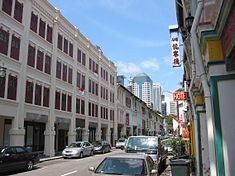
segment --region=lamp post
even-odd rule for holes
[[[6,69],[7,69],[4,65],[4,63],[3,63],[1,64],[0,65],[0,78],[5,78],[6,76]]]
[[[189,14],[185,19],[185,25],[187,29],[187,30],[190,34],[190,32],[193,22],[194,18],[195,17],[191,16],[190,12]]]

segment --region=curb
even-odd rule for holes
[[[42,162],[52,160],[64,158],[61,156],[55,156],[53,157],[43,158],[39,159],[39,162]]]

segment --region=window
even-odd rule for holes
[[[17,86],[17,77],[15,76],[9,75],[8,80],[8,87],[7,98],[12,100],[16,100]]]
[[[6,77],[0,77],[0,97],[4,98],[5,90]]]
[[[62,76],[63,81],[67,81],[67,65],[63,64],[63,78]]]
[[[3,0],[2,6],[2,10],[7,13],[7,14],[11,16],[12,6],[12,0]]]
[[[61,79],[61,62],[59,61],[57,61],[56,73],[56,77],[59,79]]]
[[[69,43],[69,56],[72,57],[73,57],[73,44],[71,43]]]
[[[41,98],[42,92],[42,86],[38,84],[36,84],[35,91],[35,105],[41,105],[41,100],[42,96]]]
[[[41,71],[43,71],[43,61],[44,53],[42,51],[38,50],[37,53],[37,63],[36,68]]]
[[[12,35],[11,48],[11,52],[10,57],[16,60],[19,60],[19,56],[20,46],[20,38],[15,37],[17,36]]]
[[[64,38],[64,46],[63,50],[67,55],[68,53],[68,40]]]
[[[86,54],[84,53],[82,53],[82,65],[84,65],[85,67],[86,63]]]
[[[45,30],[46,26],[45,22],[41,19],[40,18],[39,31],[39,35],[43,38],[45,38]]]
[[[67,98],[68,102],[67,103],[67,111],[70,112],[71,112],[71,107],[72,99],[71,95],[68,95]]]
[[[28,50],[28,59],[27,64],[32,67],[34,67],[35,63],[35,48],[33,46],[29,45]]]
[[[58,109],[59,111],[60,107],[60,92],[56,91],[55,100],[55,109]]]
[[[32,105],[33,97],[33,89],[34,85],[33,82],[27,81],[26,82],[26,86],[25,101],[27,103],[31,103]]]
[[[78,98],[76,98],[76,113],[80,114],[80,99]]]
[[[44,87],[43,96],[43,106],[48,107],[49,107],[49,101],[50,93],[50,89],[46,87]]]
[[[72,68],[69,67],[68,80],[69,83],[72,84],[72,75],[73,71]]]
[[[62,93],[62,110],[65,111],[66,111],[66,94],[64,93]]]
[[[46,40],[51,43],[52,43],[52,34],[53,30],[52,32],[52,26],[51,28],[48,24],[47,27],[47,36]]]
[[[36,15],[32,12],[31,14],[31,18],[30,29],[36,33],[37,33],[37,26],[38,20],[38,16]]]
[[[85,87],[85,75],[82,75],[82,88],[84,91]]]
[[[9,34],[9,33],[1,28],[0,29],[0,53],[7,55],[8,49]]]
[[[83,63],[81,61],[81,50],[79,49],[77,49],[77,60],[79,63]]]
[[[85,115],[85,101],[83,100],[81,100],[81,114]]]
[[[78,71],[77,74],[77,87],[80,88],[81,88],[81,82],[80,84],[81,80],[81,75]]]
[[[46,54],[45,59],[45,64],[44,69],[45,73],[50,74],[51,74],[51,57],[50,56]]]
[[[22,23],[22,19],[23,9],[23,3],[21,3],[17,0],[15,2],[15,3],[14,18],[21,23]]]
[[[62,42],[63,38],[62,35],[58,34],[58,41],[57,46],[61,51],[62,49]]]
[[[88,106],[88,116],[91,116],[91,103],[89,101]]]

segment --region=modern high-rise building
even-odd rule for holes
[[[162,101],[161,96],[162,92],[162,88],[160,83],[153,83],[153,109],[157,111],[162,112]]]
[[[153,101],[152,100],[152,89],[153,83],[149,76],[148,75],[144,73],[139,73],[141,74],[137,74],[132,80],[129,80],[131,87],[131,91],[134,95],[138,97],[145,102],[148,106],[152,106]]]

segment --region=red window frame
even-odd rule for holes
[[[45,38],[45,34],[46,24],[42,19],[40,19],[39,26],[39,35],[43,38]]]
[[[7,98],[12,100],[16,100],[17,90],[17,76],[13,76],[10,74],[9,73],[8,80],[8,87]]]
[[[38,21],[38,17],[39,16],[35,15],[32,11],[31,16],[30,28],[33,32],[37,33],[37,25]]]
[[[63,50],[67,55],[68,53],[68,40],[64,38],[64,45]]]
[[[35,100],[34,104],[37,105],[41,105],[42,101],[41,103],[42,97],[42,85],[36,84],[35,89]]]
[[[51,56],[50,56],[46,54],[45,57],[45,63],[44,68],[44,72],[50,75],[51,73]]]
[[[17,0],[15,2],[14,17],[18,22],[22,23],[23,8],[23,3],[21,3]]]
[[[26,83],[26,87],[25,98],[25,102],[28,103],[32,104],[33,100],[33,90],[34,86],[33,82],[31,82],[27,80]]]
[[[35,65],[35,54],[36,50],[35,47],[34,47],[30,45],[28,47],[28,58],[27,65],[31,66],[32,67],[36,66]]]
[[[37,63],[36,68],[41,71],[43,71],[43,67],[44,53],[42,51],[38,50],[37,53]]]
[[[16,60],[19,60],[20,44],[20,38],[18,38],[14,35],[12,35],[11,48],[11,50],[10,57]]]
[[[61,110],[66,111],[66,94],[64,93],[62,93],[62,105]]]
[[[4,98],[5,92],[6,81],[6,77],[0,77],[0,97]]]
[[[72,75],[73,72],[72,68],[69,67],[68,78],[68,83],[72,84],[72,77],[73,73]]]
[[[12,8],[12,0],[3,0],[2,6],[2,10],[7,13],[7,14],[11,16]]]
[[[1,28],[0,29],[0,53],[7,55],[8,51],[9,36],[9,32],[6,31]]]
[[[50,88],[46,87],[44,87],[43,94],[43,106],[45,107],[49,107],[49,103],[50,93]]]
[[[73,45],[70,41],[69,46],[69,56],[72,57],[73,57]]]
[[[63,72],[62,79],[63,81],[67,81],[67,65],[65,64],[63,64]]]
[[[71,94],[70,96],[69,94],[67,97],[67,111],[70,112],[71,112],[72,98]]]
[[[57,61],[56,72],[56,77],[59,79],[61,79],[61,64],[62,66],[61,62]]]
[[[52,43],[52,37],[53,31],[52,26],[51,28],[49,24],[47,24],[47,33],[46,40],[51,43]]]
[[[58,33],[58,37],[57,48],[59,48],[62,52],[62,46],[63,36],[59,34]]]
[[[61,110],[60,109],[60,93],[61,92],[57,91],[55,93],[55,109]]]

